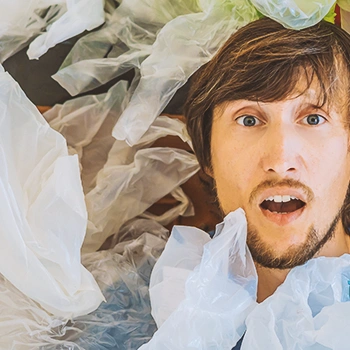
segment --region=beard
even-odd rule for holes
[[[247,244],[252,255],[254,261],[258,264],[263,267],[274,269],[290,269],[300,265],[302,265],[315,256],[321,249],[334,235],[335,230],[340,220],[342,213],[343,207],[338,213],[329,226],[322,235],[312,225],[308,230],[307,237],[304,243],[295,246],[291,246],[287,251],[279,256],[276,256],[276,252],[267,244],[260,239],[259,234],[256,228],[248,223]]]

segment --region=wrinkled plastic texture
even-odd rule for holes
[[[127,90],[127,83],[122,81],[111,87],[108,93],[95,96],[86,96],[77,98],[57,106],[45,113],[45,116],[53,128],[61,132],[67,140],[70,152],[78,154],[82,167],[82,177],[88,213],[89,222],[82,252],[92,252],[97,250],[109,236],[116,235],[123,224],[136,216],[143,215],[166,225],[180,215],[193,215],[193,206],[187,197],[179,187],[199,170],[199,165],[194,155],[186,151],[173,148],[149,148],[157,139],[169,135],[178,136],[185,142],[191,144],[184,123],[179,120],[163,116],[159,117],[137,145],[130,147],[123,141],[116,141],[111,135],[111,131],[129,100],[131,92]],[[152,205],[168,193],[172,193],[179,201],[179,205],[159,217],[144,212]],[[117,236],[113,238],[118,242]]]
[[[169,232],[163,227],[149,220],[133,220],[122,228],[126,241],[117,245],[112,249],[91,253],[83,256],[83,263],[95,278],[105,296],[106,302],[102,303],[98,309],[90,314],[74,318],[70,321],[52,316],[42,309],[34,302],[20,292],[7,281],[0,276],[0,348],[10,350],[134,350],[149,340],[156,328],[155,324],[150,314],[150,305],[148,293],[149,277],[153,266],[163,249]]]
[[[29,58],[34,60],[38,58],[48,51],[48,49],[63,41],[75,36],[86,30],[91,30],[104,23],[104,12],[103,8],[104,4],[104,0],[66,0],[66,12],[57,20],[48,27],[46,32],[43,33],[31,43],[27,52]],[[45,0],[41,1],[45,4]]]
[[[292,269],[285,280],[270,297],[258,304],[256,300],[257,277],[253,261],[246,245],[246,228],[244,212],[241,208],[225,217],[223,224],[218,225],[213,240],[204,232],[195,228],[175,226],[162,255],[156,264],[151,275],[150,294],[153,316],[159,328],[150,342],[142,346],[140,350],[181,349],[232,349],[244,334],[241,350],[264,349],[285,350],[340,350],[347,349],[350,339],[348,328],[348,320],[350,309],[350,254],[335,258],[321,257],[312,259],[305,264]]]
[[[264,15],[275,20],[287,28],[298,30],[312,26],[321,21],[327,14],[336,1],[334,0],[282,0],[284,1],[276,0],[251,0],[252,4]]]
[[[0,236],[1,240],[0,251],[0,273],[23,293],[41,305],[44,309],[58,316],[69,317],[88,313],[96,309],[103,299],[101,292],[91,274],[80,263],[80,251],[85,234],[87,223],[87,215],[80,178],[78,160],[76,156],[69,156],[64,137],[51,129],[36,108],[26,97],[16,82],[3,70],[0,74],[0,195],[2,199],[0,203]]]
[[[38,58],[45,53],[48,49],[65,40],[83,32],[85,30],[90,30],[100,25],[104,22],[103,0],[0,0],[1,13],[0,14],[0,38],[1,44],[0,61],[2,62],[25,46],[34,39],[29,48],[28,55],[31,59]]]
[[[162,324],[149,343],[141,347],[142,350],[179,349],[214,349],[231,350],[242,336],[245,330],[245,319],[256,305],[256,288],[257,278],[254,264],[246,243],[246,222],[244,213],[241,208],[226,216],[223,223],[217,227],[217,236],[214,240],[204,237],[205,233],[193,228],[176,226],[173,231],[163,255],[157,263],[152,278],[151,290],[153,315],[158,324]],[[183,300],[175,300],[180,303],[173,313],[174,304],[169,304],[168,300],[173,298],[184,287]],[[176,291],[169,295],[165,293],[170,290],[174,286]],[[192,271],[193,267],[199,260],[199,265]],[[169,317],[165,320],[167,313]]]
[[[197,7],[196,0],[186,1],[163,1],[155,0],[149,1],[139,0],[124,1],[107,20],[103,28],[80,39],[62,64],[61,68],[53,77],[72,95],[88,91],[105,83],[133,68],[139,69],[142,62],[151,52],[158,31],[169,21],[178,16],[193,12]]]
[[[181,121],[162,116],[160,116],[136,146],[130,148],[124,141],[116,141],[110,150],[107,162],[98,174],[96,180],[96,186],[85,196],[89,215],[89,224],[83,248],[85,252],[96,250],[108,236],[118,232],[122,224],[134,217],[140,215],[153,204],[166,195],[176,189],[196,173],[200,168],[194,155],[184,150],[160,147],[147,148],[158,138],[168,135],[176,135],[187,141],[188,136],[185,130],[185,126]],[[167,223],[171,221],[172,216],[167,217]],[[178,216],[183,209],[178,207]]]
[[[210,60],[220,47],[235,31],[258,17],[256,9],[247,1],[243,0],[235,1],[212,1],[205,3],[206,8],[201,12],[192,13],[176,17],[165,25],[159,32],[156,40],[152,47],[152,53],[141,63],[141,78],[128,106],[119,120],[113,131],[113,136],[120,140],[124,140],[131,145],[136,144],[178,90],[198,68]]]
[[[254,310],[247,319],[247,329],[242,346],[242,350],[255,349],[286,349],[295,350],[299,349],[308,350],[341,350],[349,348],[350,336],[348,328],[348,323],[350,308],[349,284],[350,278],[350,255],[347,254],[339,258],[331,258],[321,257],[310,261],[305,265],[295,268],[290,272],[285,281],[276,292],[262,303],[258,304]]]

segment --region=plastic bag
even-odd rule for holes
[[[88,91],[105,83],[133,68],[139,69],[142,62],[151,52],[158,31],[169,21],[177,16],[192,12],[198,8],[196,0],[185,1],[155,0],[149,1],[141,0],[123,1],[120,6],[116,9],[103,28],[80,39],[71,51],[63,63],[60,70],[52,77],[72,95]]]
[[[128,83],[125,81],[120,81],[115,85],[106,93],[98,95],[90,95],[77,98],[66,102],[62,105],[58,104],[51,109],[44,113],[45,119],[49,122],[51,127],[62,134],[65,138],[72,152],[78,154],[80,159],[83,155],[83,148],[91,143],[108,116],[114,115],[114,124],[125,107],[124,102],[127,96],[127,87]]]
[[[194,155],[182,150],[167,148],[157,148],[145,149],[153,144],[157,139],[169,135],[179,136],[183,141],[191,144],[184,124],[179,120],[163,116],[159,117],[155,123],[135,147],[131,147],[122,141],[115,141],[111,135],[111,131],[128,101],[133,90],[133,85],[126,92],[126,82],[119,82],[105,94],[94,96],[85,96],[66,102],[63,106],[59,105],[44,114],[51,126],[62,133],[66,138],[71,151],[78,153],[82,163],[82,177],[88,210],[89,224],[83,247],[83,252],[91,252],[97,250],[110,235],[117,234],[122,225],[130,219],[143,214],[145,210],[161,198],[176,189],[176,194],[180,201],[179,205],[158,218],[148,214],[145,215],[166,225],[180,214],[188,215],[193,214],[193,207],[184,192],[179,192],[178,187],[198,171],[199,167]]]
[[[27,54],[30,59],[37,59],[45,53],[52,47],[61,42],[79,34],[86,30],[91,30],[104,23],[104,12],[103,8],[104,2],[103,0],[66,0],[66,12],[57,20],[47,28],[47,32],[43,33],[30,44]],[[41,1],[45,4],[45,0]]]
[[[312,26],[321,21],[327,14],[336,1],[337,0],[286,0],[282,1],[278,0],[251,0],[252,4],[264,15],[271,18],[280,23],[287,28],[298,30]]]
[[[11,1],[5,0],[0,0],[1,11],[0,16],[1,62],[2,62],[26,45],[33,38],[38,37],[31,43],[27,53],[30,59],[38,58],[45,53],[48,49],[65,40],[83,32],[85,30],[90,30],[100,25],[104,22],[103,0],[15,0]],[[43,33],[46,28],[48,30]]]
[[[93,251],[99,248],[106,238],[113,234],[118,232],[121,225],[132,218],[141,214],[154,203],[186,181],[197,172],[199,168],[195,156],[185,151],[168,148],[150,148],[137,151],[133,162],[122,165],[115,164],[116,159],[110,158],[103,169],[98,175],[96,187],[86,195],[86,201],[89,214],[89,224],[83,248],[84,252]]]
[[[50,2],[47,6],[42,0],[15,0],[11,1],[5,0],[1,0],[0,3],[1,10],[0,15],[0,36],[1,44],[0,61],[1,63],[18,51],[27,45],[28,42],[33,38],[39,35],[44,28],[52,23],[63,15],[66,10],[62,3],[64,1],[57,1],[58,4],[50,6]]]
[[[139,216],[141,217],[153,220],[163,225],[167,225],[174,221],[180,215],[184,217],[191,216],[195,215],[193,204],[184,192],[180,186],[169,193],[172,195],[172,196],[179,204],[170,209],[162,214],[158,216],[150,213],[149,212],[145,212]]]
[[[0,231],[1,244],[0,249],[0,273],[23,293],[37,302],[49,312],[64,317],[76,316],[90,312],[97,308],[103,297],[93,277],[80,263],[80,250],[85,234],[87,222],[87,215],[80,178],[78,160],[76,156],[68,156],[65,140],[62,136],[50,128],[33,104],[28,100],[15,81],[1,67],[0,92],[0,189],[1,196],[0,215],[1,224]]]
[[[256,304],[257,275],[253,261],[246,244],[246,222],[244,213],[241,208],[225,217],[223,224],[218,225],[215,239],[211,240],[207,234],[195,228],[176,226],[173,231],[162,256],[157,263],[152,274],[150,290],[153,316],[160,327],[149,343],[139,349],[160,349],[214,349],[231,350],[242,336],[245,330],[245,319]],[[201,263],[192,271],[197,262]],[[169,304],[169,299],[176,299]]]
[[[156,329],[155,323],[151,316],[148,289],[150,275],[154,264],[163,250],[168,236],[168,231],[160,225],[148,220],[136,220],[123,227],[123,231],[135,238],[116,245],[113,249],[101,251],[84,255],[83,260],[84,264],[93,274],[102,290],[106,300],[97,310],[88,315],[73,319],[65,331],[68,336],[56,349],[62,349],[62,345],[72,343],[70,349],[98,350],[110,350],[114,349],[127,350],[134,350],[150,339]],[[43,349],[53,349],[52,345]]]
[[[160,116],[136,146],[131,147],[122,141],[115,141],[108,155],[108,160],[104,166],[98,173],[95,186],[86,196],[86,200],[89,217],[89,224],[83,247],[84,252],[96,251],[108,237],[114,234],[118,234],[119,229],[127,221],[143,213],[153,204],[185,182],[199,170],[199,165],[194,155],[180,149],[166,148],[148,148],[159,138],[169,135],[179,136],[184,142],[190,142],[184,123],[179,120],[164,116]],[[167,214],[167,218],[171,218],[174,214],[180,215],[182,207],[178,207],[175,212]]]
[[[119,244],[111,249],[88,254],[83,257],[83,263],[96,279],[107,301],[102,303],[98,309],[89,314],[74,318],[70,320],[55,317],[43,310],[34,302],[20,292],[7,281],[0,276],[0,348],[8,350],[110,350],[114,349],[125,350],[134,350],[149,340],[156,328],[155,324],[150,314],[150,305],[148,293],[149,277],[153,266],[163,249],[169,232],[160,225],[149,220],[142,219],[130,222],[122,228],[124,237],[130,240]]]
[[[287,349],[294,350],[298,349],[339,350],[348,349],[350,342],[350,336],[348,328],[348,323],[350,308],[349,284],[350,278],[350,255],[346,254],[339,258],[330,258],[322,257],[311,260],[304,265],[293,269],[288,275],[284,283],[277,289],[275,293],[262,303],[258,304],[254,310],[247,318],[247,330],[242,345],[242,350],[259,349]]]
[[[161,29],[153,46],[151,55],[141,63],[141,80],[134,93],[128,106],[119,120],[113,131],[113,136],[120,140],[124,140],[130,145],[135,145],[164,108],[176,92],[199,67],[209,61],[223,43],[239,28],[258,18],[257,11],[248,1],[242,0],[232,1],[210,2],[204,12],[192,13],[177,17],[168,23]]]

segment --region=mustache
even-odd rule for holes
[[[304,194],[306,197],[308,202],[312,201],[314,197],[314,194],[311,188],[301,182],[297,180],[286,178],[287,179],[277,180],[266,180],[262,182],[253,189],[250,196],[249,201],[251,204],[255,200],[258,195],[264,190],[276,187],[290,187],[294,189],[301,190]]]

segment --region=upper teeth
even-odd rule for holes
[[[283,202],[288,202],[293,199],[297,199],[297,198],[292,196],[286,195],[274,195],[276,196],[271,196],[266,199],[266,201],[273,201],[278,203]]]

